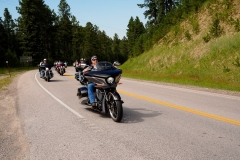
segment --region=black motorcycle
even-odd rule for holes
[[[116,122],[120,122],[122,120],[123,114],[123,109],[122,104],[124,103],[121,99],[121,97],[117,91],[116,90],[117,85],[118,85],[121,78],[122,70],[117,68],[110,63],[111,62],[107,62],[103,61],[105,62],[98,62],[95,68],[88,72],[83,75],[83,79],[80,80],[82,84],[84,84],[85,85],[79,88],[78,87],[77,95],[79,99],[86,96],[89,104],[87,85],[90,83],[94,83],[96,88],[95,96],[97,104],[97,105],[94,109],[106,114],[110,114],[111,118]]]
[[[86,62],[82,62],[80,65],[75,67],[75,69],[77,73],[75,73],[75,79],[81,83],[83,85],[84,85],[83,80],[83,70],[89,66]]]
[[[46,79],[44,80],[49,82],[52,77],[53,77],[53,73],[51,69],[52,65],[48,63],[45,63],[39,66],[40,76],[42,72],[43,76],[43,77],[40,78]]]

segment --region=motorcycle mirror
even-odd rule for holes
[[[121,65],[118,61],[114,61],[113,66],[120,66]]]

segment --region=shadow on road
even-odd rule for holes
[[[147,118],[151,118],[156,117],[162,114],[158,111],[151,110],[144,108],[130,108],[124,107],[123,110],[124,108],[123,112],[124,110],[123,114],[123,118],[122,123],[137,123],[142,122]]]
[[[62,82],[67,80],[56,80],[52,79],[54,80],[50,80],[50,82]]]
[[[122,123],[137,123],[142,122],[147,118],[151,118],[156,117],[162,114],[161,112],[147,109],[145,108],[128,108],[123,106],[123,118],[121,122]],[[104,114],[98,111],[91,109],[91,106],[89,106],[89,107],[85,105],[87,101],[87,99],[85,99],[81,101],[81,104],[86,106],[86,108],[85,109],[94,113],[98,114],[103,118],[107,118],[111,119],[110,115],[108,114]]]

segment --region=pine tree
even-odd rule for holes
[[[21,32],[21,43],[23,51],[23,54],[27,56],[32,56],[33,59],[35,64],[39,63],[39,62],[42,58],[46,58],[48,50],[47,49],[47,44],[48,42],[46,36],[47,38],[47,31],[49,27],[48,24],[48,17],[45,15],[50,13],[49,8],[45,5],[43,0],[21,0],[23,1],[19,1],[20,7],[17,8],[18,11],[21,16],[20,16],[18,20],[19,26],[19,32]]]
[[[0,16],[0,65],[1,67],[5,66],[5,60],[6,62],[5,55],[6,51],[7,52],[8,45],[7,41],[8,43],[7,37],[7,33],[4,27],[3,22]]]
[[[88,22],[87,23],[84,29],[84,55],[89,58],[93,55],[97,55],[96,50],[96,45],[95,47],[97,38],[96,36],[95,29],[92,23]]]
[[[128,41],[126,37],[124,36],[120,42],[119,45],[120,51],[120,55],[119,53],[118,59],[120,63],[124,63],[128,58]]]
[[[72,52],[72,24],[70,19],[72,15],[71,15],[70,11],[70,7],[65,0],[60,0],[60,4],[58,5],[59,9],[59,18],[58,35],[58,40],[59,52],[58,59],[64,60],[69,62],[70,60],[71,62]]]
[[[141,23],[139,19],[137,16],[135,20],[131,17],[129,21],[127,32],[128,42],[128,52],[130,55],[128,56],[133,56],[135,51],[133,50],[135,50],[134,46],[137,40],[141,35],[141,34],[145,33],[145,29],[142,22]]]
[[[15,32],[16,26],[7,8],[5,8],[4,13],[4,18],[3,25],[6,32],[6,35],[7,51],[5,51],[5,59],[9,61],[12,65],[17,65],[19,61],[18,60],[16,53],[16,39]]]
[[[115,33],[113,38],[112,49],[113,53],[113,57],[112,57],[111,61],[118,60],[120,54],[119,43],[120,45],[120,40],[117,34]]]

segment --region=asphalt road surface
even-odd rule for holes
[[[173,160],[236,160],[240,158],[240,97],[225,95],[170,86],[125,79],[121,80],[122,84],[117,88],[124,102],[123,107],[123,118],[121,123],[116,123],[107,115],[97,112],[82,104],[83,99],[78,100],[77,93],[77,88],[81,86],[79,82],[74,79],[75,71],[73,67],[68,67],[64,76],[61,76],[54,71],[54,76],[49,83],[41,79],[37,70],[27,72],[20,77],[18,83],[18,111],[23,122],[24,126],[24,134],[28,142],[29,151],[26,155],[26,159],[35,160],[78,160],[82,159],[91,160],[95,159],[114,160],[148,160],[152,159]]]

